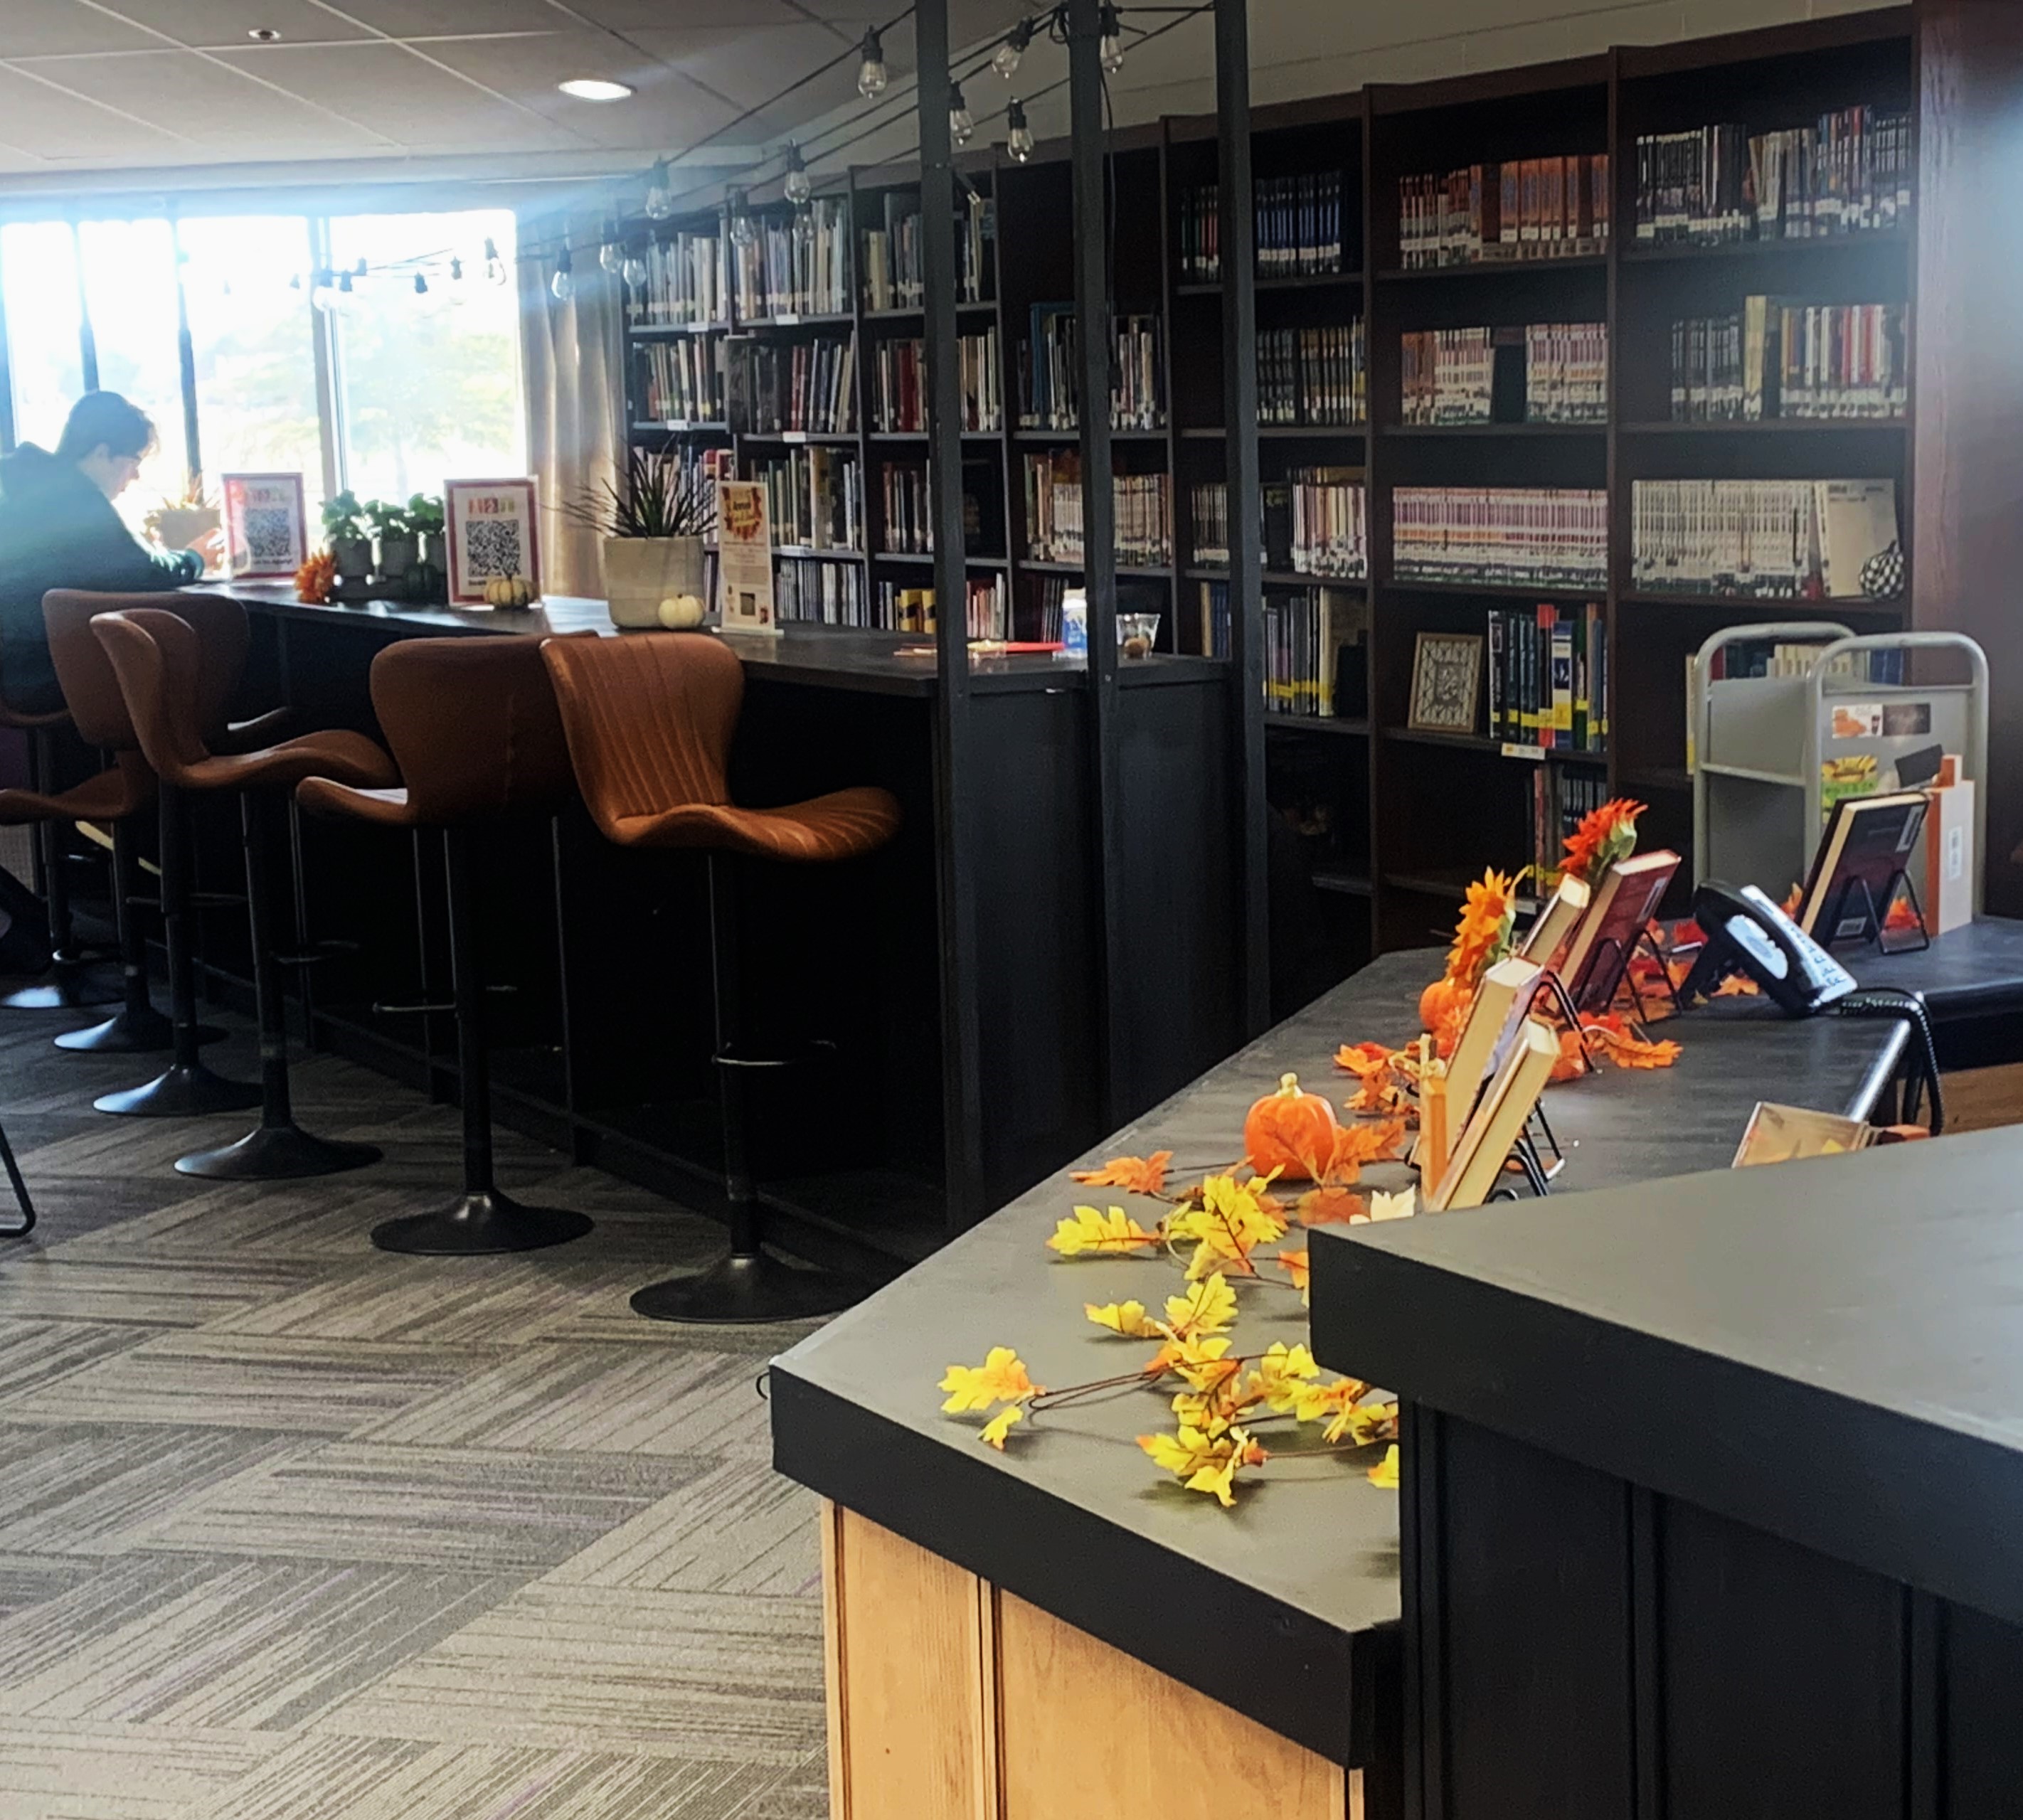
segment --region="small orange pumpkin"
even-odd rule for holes
[[[1443,1058],[1450,1056],[1465,1024],[1472,994],[1462,981],[1447,974],[1430,984],[1422,993],[1418,1006],[1422,1029],[1434,1037],[1438,1051]]]
[[[1282,1074],[1279,1089],[1254,1102],[1246,1116],[1243,1134],[1246,1155],[1253,1169],[1262,1175],[1277,1171],[1285,1180],[1305,1180],[1326,1169],[1334,1154],[1337,1122],[1332,1104],[1326,1098],[1301,1091],[1295,1073]]]

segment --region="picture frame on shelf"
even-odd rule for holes
[[[540,598],[540,555],[537,483],[532,477],[448,481],[444,491],[448,550],[448,600],[452,605],[484,606],[487,582],[518,576],[528,582],[530,598]]]
[[[226,572],[234,579],[292,579],[309,555],[304,481],[301,473],[226,473],[221,476]]]
[[[1416,637],[1407,724],[1409,730],[1465,735],[1476,733],[1485,641],[1480,634],[1421,632]]]

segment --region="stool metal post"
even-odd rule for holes
[[[90,975],[85,959],[76,950],[73,914],[64,864],[60,822],[46,818],[38,825],[38,847],[44,877],[45,902],[51,949],[51,980],[47,984],[23,987],[0,1002],[5,1008],[16,1010],[79,1009],[115,1002],[116,996]],[[49,729],[37,726],[29,733],[33,788],[46,795],[54,793],[54,764]]]
[[[149,996],[144,936],[132,897],[137,872],[131,830],[125,817],[112,823],[113,912],[120,952],[124,1003],[120,1011],[104,1023],[57,1036],[56,1047],[74,1052],[109,1053],[153,1053],[169,1050],[174,1040],[172,1021],[154,1007]],[[213,1040],[223,1032],[209,1029],[207,1038]]]
[[[170,1068],[143,1087],[102,1096],[93,1103],[101,1112],[123,1116],[173,1116],[244,1109],[260,1103],[258,1087],[219,1076],[203,1062],[199,1049],[203,1036],[198,1021],[194,956],[189,942],[189,864],[188,806],[182,791],[164,783],[159,790],[161,896],[172,1002],[173,1056]]]

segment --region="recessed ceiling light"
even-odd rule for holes
[[[558,84],[560,92],[576,98],[593,102],[613,102],[629,97],[635,92],[631,86],[618,82],[601,79],[573,79]]]
[[[273,27],[262,27],[250,29],[247,33],[249,38],[259,43],[272,43],[279,40],[281,34]]]

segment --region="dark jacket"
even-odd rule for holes
[[[152,553],[133,535],[102,491],[71,463],[62,462],[37,445],[24,444],[0,462],[0,692],[18,712],[49,712],[64,706],[49,656],[42,606],[43,594],[57,588],[133,593],[168,591],[201,577],[203,559],[192,552]]]

